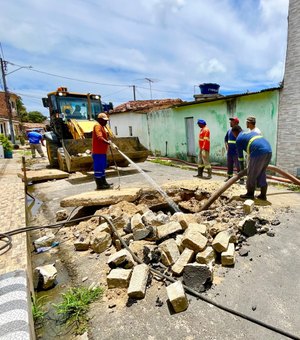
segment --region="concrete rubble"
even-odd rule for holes
[[[35,268],[33,272],[33,284],[35,289],[46,290],[50,289],[50,288],[54,287],[56,281],[57,275],[57,271],[54,265],[55,264],[47,264],[49,265],[40,266]]]
[[[26,178],[28,182],[39,182],[58,179],[68,178],[70,174],[66,172],[56,169],[41,169],[39,170],[32,170],[26,171]],[[22,179],[24,182],[24,173],[22,172],[23,173],[18,173],[18,177]]]
[[[210,210],[200,211],[201,204],[211,196],[204,184],[202,189],[193,180],[185,183],[169,184],[165,189],[168,195],[182,208],[182,212],[172,213],[167,205],[160,196],[151,189],[127,189],[126,193],[110,190],[103,192],[95,192],[87,197],[81,197],[80,205],[96,204],[101,207],[90,220],[82,222],[72,227],[74,247],[76,251],[92,251],[98,254],[105,253],[107,266],[107,285],[109,289],[117,288],[126,289],[128,297],[132,299],[141,299],[145,297],[147,285],[151,284],[151,279],[160,280],[168,284],[168,280],[155,273],[151,272],[151,267],[159,272],[173,277],[180,280],[173,284],[168,285],[167,290],[168,297],[175,312],[179,312],[188,308],[188,304],[182,283],[198,292],[203,292],[213,284],[214,272],[219,266],[234,267],[236,256],[240,252],[241,256],[245,256],[243,249],[248,237],[272,230],[272,222],[276,226],[275,216],[271,210],[261,219],[259,208],[255,207],[253,202],[230,201],[228,196],[221,196],[212,206]],[[129,248],[125,249],[118,237],[107,222],[98,215],[108,218]],[[72,201],[79,205],[79,196],[64,199],[62,206],[67,206]],[[136,260],[136,255],[143,263]],[[227,194],[234,194],[234,190]]]

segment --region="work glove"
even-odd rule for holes
[[[119,150],[118,146],[113,143],[113,142],[109,140],[108,142],[110,146],[111,147],[116,150]]]

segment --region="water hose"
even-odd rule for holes
[[[116,148],[118,148],[114,143],[110,143],[109,148],[110,146],[110,150],[114,164],[117,171],[118,177],[118,186],[115,188],[118,190],[120,190],[121,184],[121,178],[120,174],[119,169],[116,162],[112,149],[112,146],[117,150]]]

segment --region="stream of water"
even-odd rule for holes
[[[118,148],[118,152],[135,168],[138,172],[142,174],[147,181],[161,194],[169,205],[174,211],[175,212],[181,212],[181,211],[177,205],[166,193],[151,177],[147,174],[135,163],[121,151]]]

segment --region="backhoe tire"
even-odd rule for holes
[[[58,157],[57,153],[58,149],[59,146],[57,144],[53,143],[50,142],[52,141],[47,140],[46,143],[47,154],[49,162],[51,168],[59,168]]]

